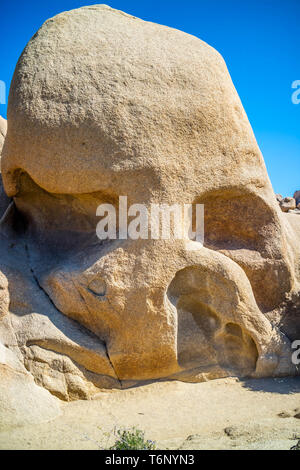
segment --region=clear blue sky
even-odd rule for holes
[[[174,27],[199,37],[217,49],[225,58],[234,83],[241,98],[264,156],[274,190],[285,195],[291,195],[296,189],[300,189],[300,104],[296,105],[292,103],[292,82],[300,79],[300,0],[169,0],[165,1],[121,0],[109,0],[108,5],[144,19]],[[5,81],[8,89],[16,62],[27,42],[46,19],[60,12],[93,3],[71,0],[47,0],[41,1],[25,0],[0,0],[1,25],[0,32],[1,56],[0,61],[0,80]],[[6,117],[6,106],[0,104],[0,114]]]

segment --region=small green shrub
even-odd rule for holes
[[[110,449],[111,450],[155,450],[155,443],[150,440],[145,440],[145,433],[134,427],[129,429],[119,429],[114,431],[114,435],[116,436],[116,440],[114,444]]]

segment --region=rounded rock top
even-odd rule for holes
[[[205,186],[209,171],[218,174],[222,167],[231,166],[231,179],[236,166],[236,177],[242,173],[238,167],[248,161],[253,168],[248,172],[250,179],[258,178],[260,187],[266,179],[264,164],[247,118],[221,55],[211,47],[196,37],[172,28],[144,21],[104,5],[95,5],[62,13],[46,21],[29,42],[18,62],[12,83],[8,105],[9,129],[2,167],[5,188],[10,197],[17,193],[19,172],[25,171],[41,188],[54,193],[87,193],[109,189],[115,186],[121,175],[130,174],[147,184],[150,175],[152,181],[165,179],[167,187],[170,174],[186,180],[186,175]]]

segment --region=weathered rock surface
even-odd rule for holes
[[[61,399],[91,398],[100,388],[125,387],[147,380],[168,378],[189,381],[201,381],[224,376],[277,376],[295,374],[296,368],[291,361],[291,340],[287,333],[300,321],[290,310],[299,297],[300,259],[294,232],[297,222],[293,214],[283,214],[277,204],[260,151],[223,59],[215,50],[197,38],[176,30],[140,20],[105,6],[97,5],[63,13],[47,21],[27,45],[17,65],[10,92],[8,111],[9,126],[2,158],[2,172],[6,193],[14,200],[2,221],[1,270],[8,281],[4,291],[10,294],[9,315],[16,340],[14,346],[25,366],[36,382]],[[119,195],[128,196],[128,205],[143,204],[149,211],[152,203],[205,204],[205,247],[183,240],[98,240],[95,232],[97,223],[96,208],[103,203],[113,204],[118,212]]]
[[[31,424],[36,424],[47,421],[56,417],[60,414],[60,406],[57,400],[46,390],[36,385],[31,374],[27,372],[22,363],[18,361],[11,351],[0,343],[0,372],[1,376],[0,385],[0,431],[13,427],[24,426]]]
[[[47,421],[56,417],[60,414],[60,408],[59,401],[43,388],[36,385],[32,375],[28,372],[24,366],[21,352],[18,347],[14,331],[11,324],[11,318],[8,312],[9,299],[7,278],[1,272],[0,281],[0,432],[12,427],[25,426],[29,424],[36,424]]]

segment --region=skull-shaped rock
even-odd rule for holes
[[[48,298],[49,306],[29,307],[21,312],[16,301],[14,309],[14,327],[24,355],[34,376],[42,376],[36,367],[35,356],[49,349],[73,360],[91,374],[87,381],[97,385],[96,375],[125,383],[162,378],[175,378],[194,381],[231,375],[271,376],[296,373],[291,358],[292,331],[298,328],[299,258],[295,240],[298,222],[293,215],[280,213],[260,151],[223,59],[215,50],[197,38],[170,28],[146,22],[104,6],[91,6],[63,13],[47,21],[27,45],[17,65],[10,92],[8,118],[9,126],[2,159],[2,174],[7,195],[14,198],[14,205],[2,223],[15,227],[9,236],[25,242],[31,274],[41,294]],[[96,235],[96,209],[101,204],[112,204],[119,215],[119,196],[127,196],[128,207],[141,203],[150,211],[152,204],[204,204],[205,218],[204,247],[178,239],[123,239],[100,241]],[[64,339],[58,339],[49,329],[36,327],[42,314],[64,332]],[[78,348],[78,336],[70,334],[71,325],[92,338]],[[56,323],[46,309],[55,309]]]

